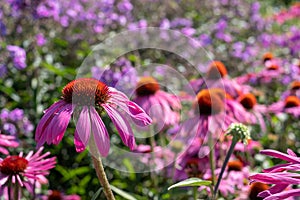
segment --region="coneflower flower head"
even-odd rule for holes
[[[240,140],[245,144],[247,144],[249,139],[251,139],[250,132],[249,128],[243,124],[241,123],[232,123],[228,128],[226,132],[229,135],[231,135],[236,138]]]
[[[37,127],[35,138],[38,147],[47,142],[47,144],[58,144],[61,140],[73,113],[77,122],[74,137],[74,143],[77,151],[79,152],[84,150],[86,146],[90,143],[90,139],[94,140],[98,150],[102,156],[108,156],[110,145],[109,135],[100,115],[105,110],[119,133],[124,144],[132,150],[135,148],[135,139],[131,128],[127,119],[123,116],[123,112],[127,113],[138,125],[143,126],[149,125],[152,121],[148,115],[136,104],[130,101],[126,95],[119,91],[110,87],[98,80],[91,78],[80,78],[69,83],[62,89],[62,100],[55,103],[47,110],[39,123]],[[117,109],[117,107],[121,108],[122,112]]]

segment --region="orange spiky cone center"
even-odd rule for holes
[[[63,94],[62,99],[67,102],[83,106],[90,105],[100,105],[106,102],[110,97],[109,93],[109,89],[107,85],[95,79],[91,78],[79,78],[81,79],[74,80],[69,83],[63,88],[62,93]]]
[[[219,89],[203,89],[205,90],[201,90],[197,95],[197,102],[199,107],[200,113],[200,114],[205,115],[211,115],[218,114],[224,110],[224,105],[223,101],[225,100],[226,94],[223,90]]]
[[[227,71],[226,67],[225,66],[222,62],[218,61],[213,61],[215,62],[212,62],[209,69],[207,73],[207,79],[211,79],[215,80],[221,78],[222,78],[228,74]]]
[[[244,108],[249,110],[253,108],[257,103],[256,97],[253,94],[249,93],[247,94],[245,94],[239,97],[238,100]]]
[[[300,99],[295,96],[290,96],[286,98],[285,101],[285,108],[291,108],[300,106]]]
[[[141,77],[139,81],[136,88],[136,94],[139,96],[143,96],[152,95],[156,93],[160,88],[159,84],[158,83],[154,78],[150,77]]]
[[[3,160],[0,164],[0,169],[1,173],[8,175],[19,174],[17,173],[24,172],[28,165],[28,161],[25,158],[17,156],[9,156]]]
[[[255,182],[251,184],[250,189],[248,196],[250,200],[260,200],[264,199],[256,196],[261,192],[266,190],[269,189],[269,186],[263,183],[257,182]]]

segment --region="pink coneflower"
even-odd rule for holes
[[[237,121],[235,116],[242,116],[243,112],[245,112],[243,108],[240,104],[234,102],[230,96],[224,90],[217,88],[210,89],[206,89],[202,90],[197,94],[196,99],[194,103],[194,111],[193,115],[188,120],[184,122],[180,131],[180,134],[184,136],[188,136],[204,138],[209,131],[217,138],[220,134],[224,132],[230,124]]]
[[[71,117],[74,112],[76,119],[78,116],[74,138],[75,147],[78,152],[83,151],[88,144],[92,131],[97,148],[102,156],[107,156],[109,151],[110,145],[109,135],[103,122],[100,116],[100,114],[104,109],[116,127],[124,144],[132,150],[135,146],[135,139],[131,128],[127,119],[115,107],[119,107],[133,118],[133,120],[141,125],[147,125],[151,123],[151,120],[147,114],[136,104],[129,100],[125,94],[112,88],[97,80],[92,78],[82,78],[69,82],[62,90],[63,95],[61,100],[53,104],[50,108],[46,110],[44,115],[39,123],[37,127],[35,138],[38,148],[46,142],[49,144],[57,144],[61,141]]]
[[[18,146],[19,144],[16,140],[15,136],[5,135],[0,133],[0,153],[5,154],[5,155],[9,154],[8,149],[7,151],[6,147],[12,147],[14,148]]]
[[[300,115],[300,100],[298,97],[294,96],[289,96],[283,101],[279,101],[273,104],[268,108],[269,112],[276,113],[287,113],[292,115],[295,117],[299,117]]]
[[[258,194],[258,197],[264,198],[266,200],[285,199],[291,197],[300,196],[300,189],[293,189],[285,190],[290,185],[300,185],[300,177],[299,173],[300,167],[300,159],[292,150],[288,149],[287,154],[285,154],[275,150],[262,150],[260,153],[280,159],[289,162],[284,164],[279,164],[270,168],[262,170],[265,173],[260,173],[252,175],[249,178],[253,181],[260,182],[266,184],[274,184],[272,187]]]
[[[237,160],[233,160],[228,162],[228,163],[219,187],[219,190],[223,197],[228,197],[231,193],[231,195],[235,195],[240,193],[244,187],[246,182],[249,175],[249,167],[244,165],[241,161]],[[207,180],[211,180],[211,176],[210,169],[209,171],[208,169],[203,178]],[[219,176],[221,169],[222,168],[218,168],[217,170],[216,168],[216,175]]]
[[[270,52],[266,52],[263,56],[263,60],[264,64],[265,62],[273,59],[274,57],[272,53]]]
[[[252,124],[259,124],[261,128],[263,131],[264,132],[266,131],[266,127],[265,122],[263,116],[264,112],[265,114],[267,110],[266,106],[258,104],[256,98],[253,94],[249,93],[248,93],[240,96],[237,100],[245,109],[247,111],[247,115],[249,119],[249,123]]]
[[[274,80],[279,79],[284,72],[284,70],[280,65],[280,64],[279,60],[273,59],[272,59],[264,62],[264,69],[256,74],[257,81],[262,84],[269,83],[270,83]]]
[[[142,77],[139,81],[136,88],[136,98],[133,100],[142,107],[150,116],[158,126],[158,127],[162,128],[165,124],[166,126],[173,125],[177,124],[180,119],[179,109],[180,111],[181,106],[179,98],[174,95],[168,93],[161,90],[159,84],[154,78],[150,77]]]
[[[41,199],[44,200],[81,200],[80,196],[76,195],[67,195],[63,194],[60,192],[56,190],[49,191],[49,194],[47,195],[42,196]]]
[[[0,159],[0,192],[11,183],[12,184],[20,185],[22,188],[24,185],[29,192],[33,192],[33,187],[36,181],[42,184],[46,184],[48,182],[45,176],[49,174],[49,170],[55,167],[56,162],[55,157],[45,158],[51,154],[49,152],[41,154],[43,149],[41,146],[35,154],[32,150],[24,157],[22,152],[18,155],[8,156],[4,159]]]
[[[201,78],[196,80],[191,81],[190,83],[194,90],[197,92],[201,91],[202,89],[213,88],[224,88],[225,91],[231,96],[235,98],[239,96],[241,93],[249,90],[250,89],[245,86],[243,86],[239,84],[234,80],[230,79],[226,68],[224,64],[220,61],[215,61],[211,62],[207,71],[206,72],[205,78]]]
[[[293,81],[290,85],[288,90],[282,93],[284,94],[281,95],[281,99],[285,99],[289,96],[298,96],[296,97],[300,98],[300,81]]]

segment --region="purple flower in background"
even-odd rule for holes
[[[7,71],[7,69],[6,65],[2,64],[0,64],[0,78],[2,78],[6,75]]]
[[[300,177],[299,173],[300,169],[300,159],[292,150],[288,149],[286,154],[280,152],[275,150],[263,150],[259,153],[269,156],[283,160],[289,163],[279,164],[270,168],[262,170],[265,173],[260,173],[252,175],[249,178],[253,181],[255,181],[267,184],[274,184],[272,187],[258,194],[258,197],[264,198],[264,200],[268,200],[285,199],[289,197],[293,197],[300,196],[300,189],[293,189],[285,190],[290,185],[300,185]]]
[[[123,114],[116,109],[116,107],[120,107],[123,111],[133,118],[135,122],[142,126],[150,125],[151,120],[147,114],[136,104],[129,100],[125,94],[112,88],[97,80],[92,78],[82,78],[69,82],[62,91],[63,95],[61,100],[55,103],[49,108],[45,112],[37,127],[35,137],[38,147],[42,146],[46,141],[49,144],[57,144],[61,141],[71,117],[72,113],[76,113],[75,116],[78,120],[76,127],[74,138],[74,142],[77,152],[83,151],[89,142],[92,133],[97,147],[102,156],[107,156],[109,152],[110,146],[109,134],[98,112],[106,111],[119,133],[124,144],[132,150],[136,147],[135,139],[131,128],[128,121]]]
[[[125,58],[120,58],[108,69],[97,67],[92,67],[91,71],[92,73],[92,77],[97,79],[109,86],[117,89],[125,93],[126,94],[132,94],[138,79],[136,69],[131,65],[130,61]]]
[[[117,6],[120,12],[125,13],[129,12],[133,9],[133,5],[129,2],[131,1],[125,0],[121,1],[120,4],[119,2]]]
[[[36,35],[36,42],[38,46],[43,46],[47,41],[43,34],[41,33],[40,33]]]
[[[13,147],[14,148],[18,146],[20,144],[15,140],[17,139],[13,136],[1,134],[1,131],[0,134],[0,153],[5,154],[5,155],[9,154],[8,150],[5,148],[9,147]]]
[[[5,133],[12,135],[19,134],[23,133],[27,135],[28,134],[32,132],[34,128],[32,124],[24,114],[24,111],[21,109],[17,108],[11,111],[10,111],[6,109],[3,109],[0,114],[0,123],[2,126],[0,129],[1,130]]]
[[[212,42],[212,40],[210,36],[206,34],[201,34],[198,39],[200,40],[201,47],[202,46],[204,47],[211,44]]]
[[[57,19],[59,14],[59,2],[56,0],[52,0],[50,1],[43,1],[37,6],[36,11],[37,17],[41,18],[45,18],[52,17],[55,19]]]
[[[7,31],[6,32],[6,27],[4,23],[1,21],[0,22],[0,34],[1,36],[5,36]],[[0,17],[0,19],[1,19],[1,18]]]
[[[7,49],[10,53],[10,55],[13,61],[15,68],[19,69],[20,70],[24,69],[25,67],[26,69],[26,53],[24,49],[20,47],[11,45],[9,45],[8,44]]]

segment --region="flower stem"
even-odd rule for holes
[[[209,132],[208,144],[209,146],[210,151],[209,152],[210,167],[211,171],[212,183],[213,187],[215,184],[215,172],[214,174],[215,168],[215,162],[214,153],[215,153],[214,149],[213,136],[211,132]]]
[[[234,150],[235,145],[236,145],[239,140],[239,138],[235,137],[233,137],[231,145],[229,150],[228,153],[227,153],[221,169],[221,171],[218,178],[217,182],[215,186],[213,196],[213,200],[216,197],[219,187],[223,174],[226,168],[228,162]]]
[[[14,189],[14,194],[13,192],[14,198],[12,199],[17,200],[19,199],[19,185],[20,184],[16,183]]]
[[[193,194],[194,200],[197,200],[198,192],[198,187],[193,187]]]
[[[100,157],[96,158],[97,157],[92,156],[92,158],[95,168],[95,170],[101,185],[102,185],[104,191],[105,197],[106,195],[107,200],[115,200],[114,196],[110,187],[110,185],[108,181],[103,167],[102,162]]]

